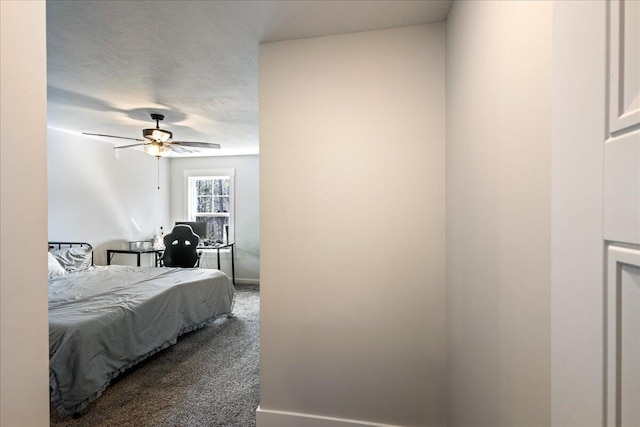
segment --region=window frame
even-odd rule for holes
[[[211,179],[222,178],[229,178],[229,213],[220,213],[200,214],[196,216],[229,217],[229,223],[228,242],[235,242],[235,169],[231,168],[224,169],[193,169],[184,171],[184,181],[185,197],[183,209],[185,218],[189,221],[195,221],[194,208],[195,202],[194,189],[191,183],[196,178],[207,178]]]

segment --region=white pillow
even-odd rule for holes
[[[68,274],[68,272],[63,268],[55,257],[48,251],[48,278],[50,279],[54,277]]]
[[[73,248],[68,248],[52,251],[53,255],[64,269],[69,272],[85,270],[91,267],[92,263],[92,248],[88,247],[71,247]]]

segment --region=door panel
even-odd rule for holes
[[[622,130],[639,127],[640,121],[640,2],[636,0],[616,0],[611,2],[610,15],[610,111],[610,128],[612,133],[616,134]]]
[[[607,335],[608,388],[607,393],[607,426],[640,426],[640,250],[629,247],[609,246],[608,250],[607,295],[607,322],[608,326]]]
[[[640,245],[640,130],[609,139],[605,145],[604,158],[604,233],[605,239],[609,241],[631,243]]]
[[[611,241],[640,244],[640,1],[612,0],[610,4],[609,47],[609,130],[604,153],[604,234],[606,240]]]

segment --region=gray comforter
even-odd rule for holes
[[[49,285],[50,388],[52,405],[64,414],[76,413],[101,394],[113,378],[123,371],[152,354],[175,343],[179,335],[206,325],[219,317],[231,313],[235,290],[229,278],[218,270],[113,266],[99,267],[51,279]]]

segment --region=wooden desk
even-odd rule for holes
[[[136,250],[114,249],[107,249],[107,265],[110,265],[113,255],[117,253],[126,254],[135,254],[137,257],[137,266],[139,267],[141,264],[141,254],[151,253],[155,253],[155,266],[158,267],[162,252],[162,251],[154,249],[142,250]]]

